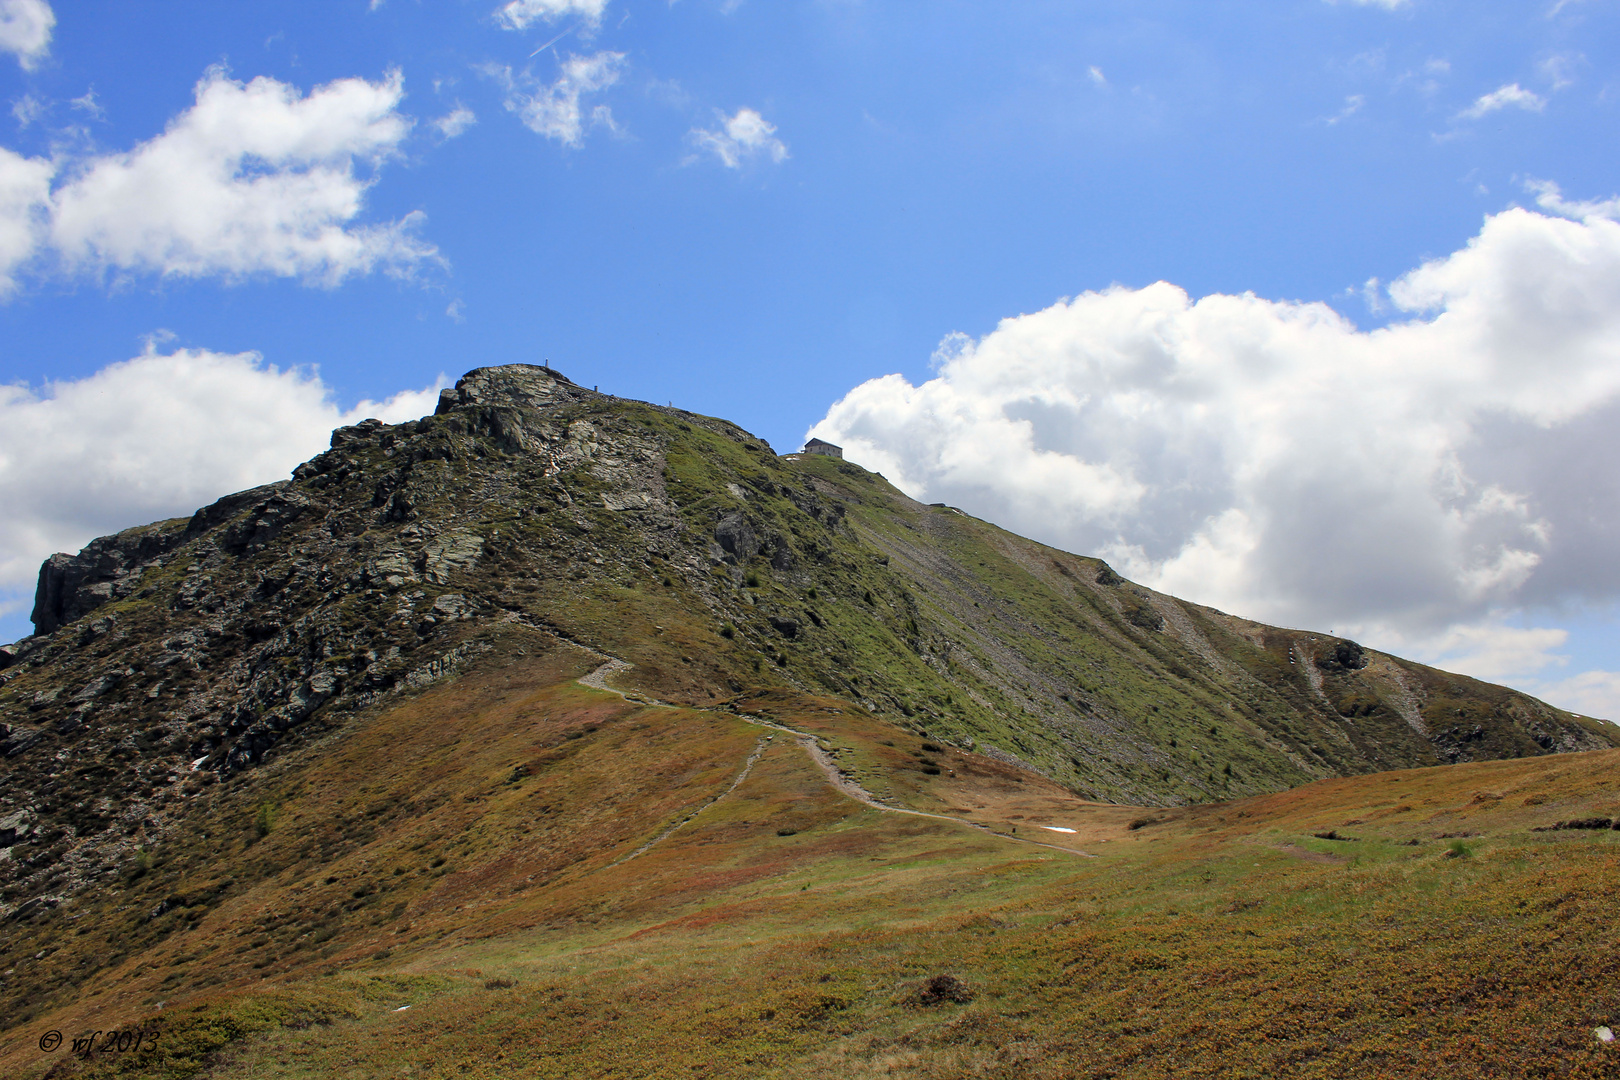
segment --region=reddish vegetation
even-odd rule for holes
[[[137,1075],[327,1075],[360,1067],[378,1074],[587,1076],[1609,1076],[1618,1065],[1592,1030],[1617,1018],[1620,971],[1612,911],[1620,833],[1538,827],[1620,813],[1619,750],[1327,780],[1255,799],[1154,812],[1082,802],[1032,773],[926,741],[831,699],[782,690],[750,694],[707,711],[645,705],[574,684],[598,659],[515,630],[491,662],[263,770],[254,789],[220,796],[117,906],[82,906],[77,939],[57,921],[19,927],[43,957],[17,971],[35,995],[0,1049],[6,1075],[130,1072]],[[166,1036],[151,1053],[46,1058],[36,1046],[39,1031],[108,1028],[160,1024]],[[836,792],[795,738],[751,719],[815,734],[840,770],[893,803],[955,820],[880,812]],[[96,971],[87,961],[107,932],[126,934],[127,954]],[[264,805],[273,824],[261,837],[252,823]],[[728,790],[768,734],[745,780]]]

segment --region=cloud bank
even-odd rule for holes
[[[174,119],[163,133],[129,151],[72,160],[27,158],[0,147],[0,291],[14,290],[20,270],[32,263],[52,263],[59,273],[92,275],[153,273],[173,277],[219,276],[229,280],[261,275],[291,277],[326,286],[376,269],[401,275],[437,258],[436,249],[415,237],[419,214],[381,225],[355,225],[373,180],[364,175],[395,155],[414,123],[398,111],[404,88],[398,72],[376,83],[356,78],[335,81],[303,95],[289,85],[261,76],[244,85],[215,68],[196,85],[194,106]]]
[[[432,413],[443,378],[432,386],[344,409],[333,403],[330,390],[315,373],[267,366],[257,354],[220,354],[198,349],[161,353],[150,346],[143,354],[82,379],[52,382],[37,390],[24,386],[0,386],[0,506],[0,615],[27,615],[40,562],[55,551],[76,551],[92,538],[137,524],[187,514],[227,493],[285,478],[294,466],[326,448],[331,429],[369,417],[398,422]]]
[[[1165,591],[1269,622],[1337,630],[1487,677],[1532,680],[1555,660],[1564,632],[1513,627],[1510,617],[1620,599],[1620,476],[1611,466],[1620,454],[1620,228],[1610,203],[1574,203],[1541,184],[1539,204],[1566,217],[1515,208],[1490,217],[1466,248],[1412,270],[1386,290],[1405,321],[1363,332],[1325,305],[1216,294],[1196,300],[1169,283],[1091,292],[1006,321],[978,340],[954,334],[939,347],[935,377],[917,386],[894,374],[855,387],[812,430],[922,500],[948,502],[1065,549],[1104,555],[1128,574]]]

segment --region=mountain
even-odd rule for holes
[[[1015,847],[1040,883],[980,897],[1024,912],[1071,904],[1046,891],[1103,842],[1146,853],[1152,843],[1252,845],[1265,829],[1346,822],[1346,809],[1303,794],[1345,777],[1389,833],[1423,822],[1483,819],[1519,788],[1511,829],[1550,828],[1602,810],[1602,784],[1524,760],[1620,746],[1620,730],[1508,690],[1378,653],[1341,638],[1265,626],[1134,586],[1101,562],[1032,543],[948,506],[923,506],[860,467],[827,454],[783,455],[729,422],[586,391],[548,368],[514,365],[470,371],[421,421],[348,427],[289,480],[230,496],[192,515],[107,536],[42,566],[32,636],[0,650],[1,1004],[14,1020],[0,1059],[45,1068],[19,1035],[35,1017],[70,1017],[91,1029],[181,1000],[201,1002],[149,1065],[167,1076],[230,1068],[210,1056],[253,1029],[244,1000],[270,1009],[269,1029],[373,1016],[365,982],[323,996],[304,981],[316,974],[361,973],[416,1001],[457,986],[453,956],[522,936],[526,957],[570,955],[659,926],[687,947],[715,920],[828,929],[911,910],[920,924],[946,917],[942,895],[974,896]],[[787,1061],[825,1028],[860,978],[834,972],[826,989],[783,990]],[[1379,802],[1373,773],[1425,769],[1437,804]],[[943,981],[929,993],[948,1005],[965,992]],[[789,880],[806,898],[759,899]],[[266,1007],[264,978],[293,995]]]

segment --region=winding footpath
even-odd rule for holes
[[[755,715],[700,709],[717,712],[753,725],[792,736],[822,772],[829,783],[848,798],[881,812],[935,819],[978,830],[1008,841],[1055,851],[1076,857],[1095,858],[1091,853],[994,831],[981,824],[946,815],[893,806],[883,803],[841,770],[812,733],[799,731]],[[748,759],[729,787],[640,847],[609,865],[616,866],[642,855],[734,791],[747,777],[769,744],[770,736],[762,735]],[[616,694],[627,701],[671,708],[679,707],[639,694],[629,694],[607,684],[606,679],[631,669],[633,665],[617,658],[606,658],[605,662],[591,673],[576,680],[579,684]]]

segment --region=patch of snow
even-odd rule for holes
[[[1055,826],[1043,826],[1041,828],[1057,832],[1071,834],[1077,832],[1074,829],[1065,827]]]

